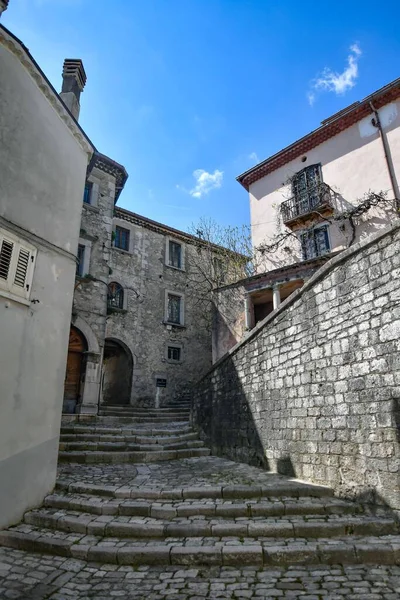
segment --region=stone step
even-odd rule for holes
[[[182,499],[219,499],[238,500],[264,498],[324,498],[333,496],[333,491],[329,487],[311,484],[295,480],[278,482],[267,486],[247,485],[197,486],[180,488],[161,487],[129,486],[105,485],[80,482],[73,482],[59,478],[56,483],[56,489],[71,493],[82,493],[91,495],[112,497],[116,498],[177,500]]]
[[[204,442],[197,440],[184,441],[173,443],[151,444],[137,444],[121,441],[123,442],[109,442],[101,440],[96,442],[90,441],[60,442],[59,447],[60,452],[78,451],[123,452],[130,452],[134,451],[143,452],[154,452],[185,449],[194,449],[204,447]]]
[[[121,420],[121,422],[149,423],[160,423],[181,422],[185,422],[189,424],[188,415],[179,415],[179,414],[160,416],[154,416],[143,414],[144,415],[139,415],[127,413],[122,415],[115,411],[110,411],[106,412],[102,411],[99,411],[99,417],[115,417]]]
[[[170,406],[157,408],[152,407],[150,408],[141,407],[137,407],[129,405],[109,405],[103,404],[98,408],[101,410],[106,410],[104,411],[112,410],[124,412],[129,411],[148,414],[166,414],[178,412],[186,412],[190,409],[184,409],[180,406],[174,407]]]
[[[289,538],[285,540],[274,539],[263,541],[252,538],[222,538],[220,544],[212,544],[206,539],[199,538],[181,539],[178,543],[159,540],[134,540],[114,542],[104,541],[101,537],[83,534],[73,534],[60,531],[55,535],[54,530],[24,524],[0,532],[0,545],[33,552],[48,553],[55,555],[102,563],[137,566],[142,565],[208,565],[229,566],[240,565],[285,567],[289,565],[334,564],[368,564],[383,565],[400,564],[399,548],[400,544],[400,535],[379,536],[348,536],[331,540],[317,538],[299,541]]]
[[[174,460],[185,458],[202,457],[210,455],[210,450],[206,448],[188,448],[190,449],[170,450],[149,452],[129,451],[75,451],[59,452],[58,458],[59,462],[88,463],[142,463]]]
[[[146,418],[163,418],[168,419],[172,421],[177,420],[181,417],[184,417],[187,421],[190,417],[190,411],[188,410],[165,411],[161,412],[153,411],[139,411],[135,409],[132,409],[124,411],[118,411],[114,409],[99,409],[99,415],[109,416],[128,416]]]
[[[103,537],[134,538],[183,538],[204,537],[293,538],[322,538],[343,537],[347,535],[381,535],[394,535],[399,533],[399,525],[393,518],[367,517],[350,517],[328,516],[306,520],[310,517],[288,517],[284,519],[262,518],[252,520],[248,519],[241,519],[237,521],[226,519],[222,522],[206,518],[200,520],[166,521],[162,519],[145,517],[136,517],[130,522],[126,516],[98,515],[53,509],[36,509],[25,514],[24,522],[30,525],[69,532]]]
[[[61,430],[61,435],[68,434],[87,435],[85,434],[96,435],[104,435],[153,436],[164,436],[194,434],[192,427],[184,425],[171,428],[161,427],[146,428],[128,427],[113,427],[97,425],[89,426],[80,426],[82,425],[68,426],[62,425]]]
[[[318,515],[357,515],[361,514],[387,516],[387,512],[383,509],[372,508],[366,505],[328,497],[321,499],[303,498],[299,499],[289,498],[285,500],[266,500],[230,501],[218,500],[220,502],[180,500],[171,500],[167,503],[160,501],[154,502],[143,500],[117,499],[112,500],[98,496],[79,494],[69,494],[55,493],[46,497],[44,503],[45,508],[62,509],[72,511],[81,511],[92,514],[105,515],[135,516],[168,519],[196,517],[200,516],[224,518],[242,518],[281,517],[297,515],[313,516]]]
[[[172,444],[194,440],[198,440],[198,434],[195,432],[190,433],[175,435],[154,436],[150,435],[112,435],[95,433],[97,434],[66,434],[62,433],[60,436],[60,441],[65,443],[82,441],[89,442],[113,442],[120,443],[153,444],[158,444],[162,445],[167,444]]]

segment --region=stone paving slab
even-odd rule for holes
[[[121,464],[109,465],[105,464],[93,465],[79,465],[59,464],[58,477],[64,482],[88,482],[97,484],[124,485],[129,481],[131,487],[159,489],[169,489],[189,487],[193,490],[197,488],[200,495],[205,486],[209,488],[214,486],[217,490],[231,486],[258,486],[273,490],[279,487],[279,493],[285,492],[284,488],[293,489],[299,489],[303,487],[309,489],[324,489],[323,486],[317,486],[278,474],[270,472],[242,463],[237,463],[223,458],[212,456],[205,457],[186,458],[163,463],[155,463],[145,464],[137,463],[133,466]],[[235,492],[240,498],[240,488],[236,487]],[[329,488],[325,488],[327,496],[332,493]]]
[[[263,568],[258,566],[242,564],[230,567],[212,566],[198,568],[168,565],[133,567],[129,565],[116,565],[38,554],[34,555],[13,549],[0,548],[0,598],[19,600],[109,600],[113,598],[122,598],[128,600],[182,600],[221,599],[235,600],[242,598],[281,600],[300,598],[304,600],[400,600],[400,566],[320,565]]]

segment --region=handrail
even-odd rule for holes
[[[304,192],[298,193],[281,204],[280,208],[284,224],[296,218],[313,212],[320,207],[325,206],[333,207],[332,198],[332,190],[329,185],[321,182],[316,185],[305,190]]]

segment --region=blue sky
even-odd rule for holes
[[[400,3],[391,0],[378,4],[367,1],[249,0],[11,0],[1,22],[24,42],[58,91],[61,86],[62,63],[65,57],[83,59],[88,79],[81,101],[81,124],[98,149],[126,167],[130,177],[119,201],[121,206],[185,231],[202,216],[211,217],[223,225],[238,225],[249,222],[248,194],[235,180],[236,176],[318,126],[321,120],[400,76]]]

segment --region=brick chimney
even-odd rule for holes
[[[9,0],[0,0],[0,16],[6,10],[8,6]]]
[[[80,95],[86,83],[86,74],[81,59],[65,59],[63,67],[63,71],[62,76],[63,78],[62,89],[59,95],[77,121],[79,117],[80,107]]]

